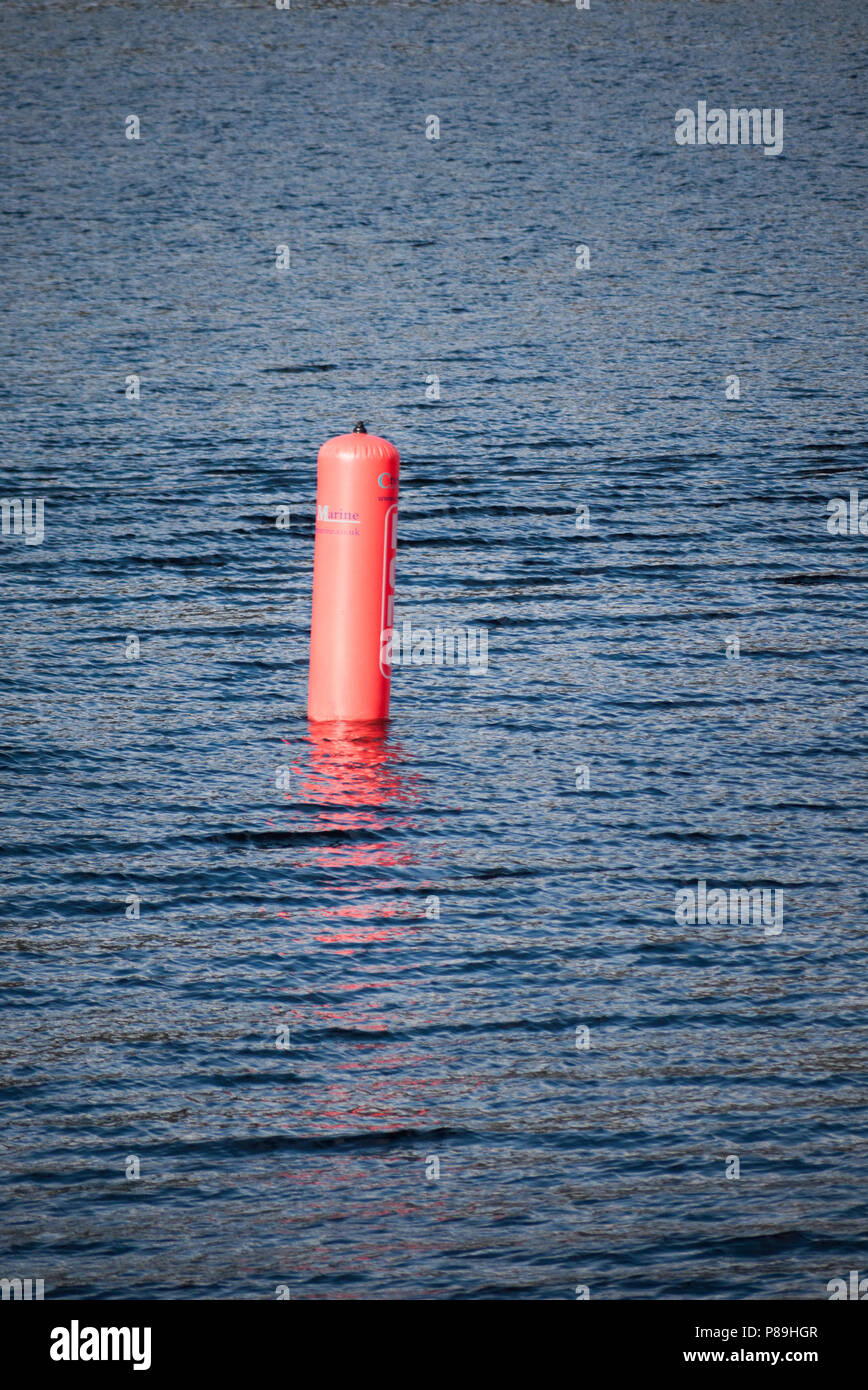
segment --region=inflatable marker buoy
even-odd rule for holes
[[[391,644],[388,639],[393,623],[397,529],[399,453],[389,441],[367,433],[360,422],[351,433],[332,438],[319,450],[308,703],[308,718],[313,721],[377,721],[388,717],[391,675]]]

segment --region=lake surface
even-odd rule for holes
[[[854,5],[623,3],[312,3],[6,3],[0,18],[5,186],[1,226],[3,496],[45,499],[43,543],[2,536],[2,859],[0,1275],[44,1277],[46,1298],[275,1298],[487,1298],[714,1299],[827,1298],[826,1281],[868,1268],[865,1001],[868,535],[829,533],[827,502],[868,488],[864,394],[865,18]],[[387,730],[315,731],[305,717],[317,448],[361,418],[402,452],[397,617],[423,627],[470,625],[487,630],[489,669],[400,667]],[[698,103],[784,109],[783,152],[676,145],[674,112]],[[782,926],[677,920],[676,893],[696,884],[782,892]]]

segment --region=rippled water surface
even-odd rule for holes
[[[865,33],[858,6],[626,2],[400,3],[33,3],[11,0],[2,11],[3,495],[45,498],[45,542],[2,537],[3,848],[1,1274],[44,1277],[47,1297],[272,1298],[281,1283],[297,1298],[573,1298],[580,1283],[596,1298],[824,1298],[826,1281],[868,1262],[865,1212],[866,536],[829,534],[826,502],[868,485],[864,412]],[[388,730],[315,731],[305,717],[316,448],[360,417],[402,451],[398,621],[487,628],[490,669],[397,669]],[[674,110],[701,101],[784,108],[784,153],[676,146]],[[675,892],[698,882],[782,890],[783,929],[676,921]]]

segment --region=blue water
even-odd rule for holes
[[[593,1298],[826,1298],[826,1281],[868,1267],[865,995],[868,537],[829,534],[827,500],[868,488],[864,387],[865,16],[853,4],[606,2],[356,3],[42,3],[7,0],[1,15],[3,496],[46,499],[44,543],[1,538],[3,779],[0,1275],[44,1277],[47,1298],[272,1298],[281,1284],[296,1298],[572,1298],[583,1283]],[[396,669],[389,730],[314,738],[305,717],[316,450],[361,417],[403,455],[397,620],[488,629],[489,670]],[[784,153],[676,146],[673,112],[698,102],[784,108]],[[678,923],[675,892],[698,882],[783,890],[783,929]]]

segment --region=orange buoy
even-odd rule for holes
[[[357,424],[353,432],[330,439],[319,451],[318,468],[308,706],[308,717],[313,721],[377,721],[388,717],[391,679],[391,630],[393,623],[397,529],[399,453],[389,441],[366,433],[363,424]]]

